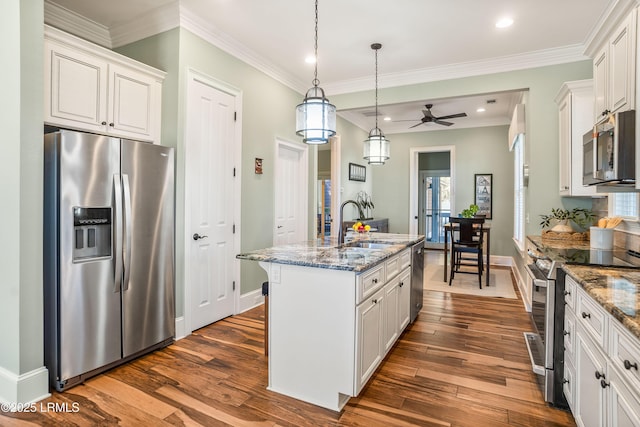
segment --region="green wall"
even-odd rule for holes
[[[494,255],[511,255],[511,238],[513,227],[513,157],[507,146],[508,125],[488,127],[421,132],[392,135],[392,157],[383,168],[376,169],[374,173],[374,194],[381,211],[390,221],[390,232],[407,233],[409,229],[409,179],[410,149],[426,147],[453,146],[452,164],[454,172],[453,178],[455,183],[454,210],[451,215],[456,215],[474,201],[474,173],[493,173],[493,209],[491,251]]]
[[[43,61],[43,1],[5,0],[2,4],[0,19],[0,36],[3,41],[0,50],[3,62],[0,72],[3,88],[0,100],[0,126],[3,132],[2,143],[2,166],[0,173],[2,208],[0,212],[0,234],[2,241],[0,252],[1,289],[0,309],[0,402],[25,402],[39,399],[47,393],[47,379],[43,364],[43,293],[42,289],[43,209]]]
[[[572,63],[470,77],[379,89],[379,101],[381,105],[410,101],[472,95],[504,91],[528,90],[526,98],[526,140],[525,161],[530,167],[529,187],[526,192],[526,210],[529,220],[526,224],[526,234],[540,234],[539,216],[550,211],[551,207],[570,206],[591,206],[590,199],[561,199],[558,193],[558,110],[554,99],[563,82],[592,78],[592,62],[587,60]],[[404,142],[406,138],[413,138],[407,134],[390,135],[392,160],[384,167],[373,170],[374,198],[379,206],[387,206],[389,216],[397,211],[390,226],[393,231],[404,232],[408,231],[407,214],[408,199],[405,191],[397,194],[383,189],[390,186],[390,180],[399,188],[407,187],[408,162],[410,142]],[[360,108],[371,104],[372,90],[331,96],[338,109]],[[521,256],[511,241],[511,230],[500,238],[492,239],[492,249],[500,250],[502,255],[513,256],[519,264]],[[463,191],[463,182],[472,183],[473,173],[469,172],[469,176],[458,180],[458,191]],[[506,147],[506,136],[502,143]],[[472,165],[466,163],[465,168]]]

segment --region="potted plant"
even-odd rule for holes
[[[477,212],[478,212],[479,208],[476,204],[471,204],[468,208],[464,209],[461,213],[460,216],[464,218],[470,218],[474,217]]]
[[[551,231],[563,233],[573,232],[574,230],[570,223],[570,221],[574,223],[582,230],[587,230],[592,224],[595,218],[594,214],[591,210],[583,208],[575,208],[570,211],[566,209],[552,208],[552,211],[550,215],[541,215],[542,220],[539,224],[544,228],[549,228],[553,220],[556,224],[551,229]]]

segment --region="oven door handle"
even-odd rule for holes
[[[527,252],[528,256],[536,260],[549,260],[551,259],[547,256],[541,256],[537,255],[530,249],[528,249]]]
[[[533,279],[533,285],[537,287],[543,288],[547,288],[548,286],[548,281],[546,280],[537,279]]]

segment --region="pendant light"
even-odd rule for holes
[[[383,46],[379,43],[375,43],[370,46],[375,51],[375,128],[370,131],[369,134],[368,139],[364,141],[364,158],[370,165],[384,165],[385,161],[389,159],[390,149],[389,144],[390,140],[386,139],[383,133],[378,127],[378,51]]]
[[[318,43],[318,0],[315,0],[315,41],[314,45],[315,59],[315,68],[312,88],[308,90],[302,103],[297,106],[296,111],[296,134],[303,137],[303,142],[309,144],[324,144],[328,142],[329,138],[336,134],[336,107],[328,102],[330,101],[325,97],[324,90],[318,86],[319,82],[317,77]]]

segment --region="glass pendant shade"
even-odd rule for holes
[[[326,97],[322,88],[314,86],[307,92],[303,102],[296,107],[296,134],[302,137],[304,143],[311,144],[323,144],[327,143],[330,137],[336,135],[336,107],[330,103]]]
[[[390,158],[390,142],[384,135],[380,129],[376,127],[370,131],[368,139],[364,141],[364,159],[368,161],[369,164],[374,165],[384,165],[386,160]]]

